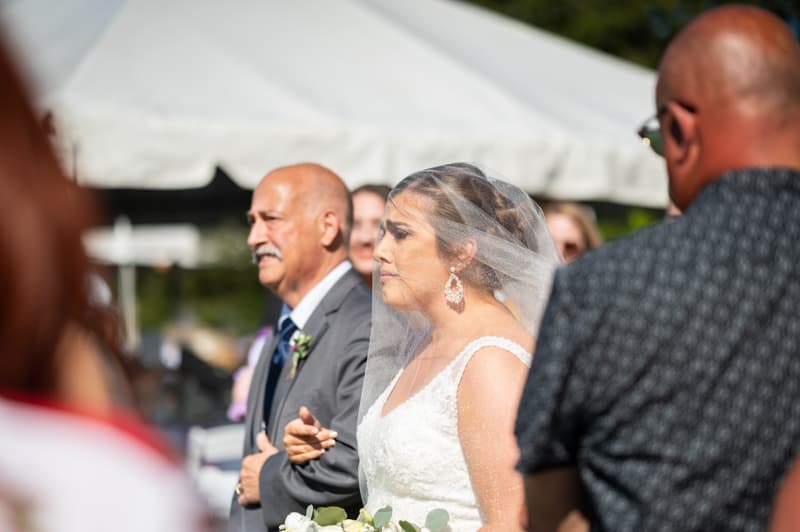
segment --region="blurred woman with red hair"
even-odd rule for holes
[[[168,531],[197,530],[200,523],[190,487],[164,446],[129,414],[118,414],[112,404],[110,387],[105,379],[101,352],[117,352],[112,328],[90,301],[90,263],[82,247],[81,236],[96,212],[86,193],[63,175],[37,122],[5,48],[0,46],[0,181],[0,345],[0,478],[0,530],[75,531]]]

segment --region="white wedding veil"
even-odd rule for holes
[[[549,293],[554,269],[559,262],[558,253],[548,232],[541,209],[518,187],[487,176],[478,167],[464,163],[454,163],[417,172],[403,179],[390,193],[376,249],[376,266],[373,285],[372,331],[359,415],[359,424],[376,400],[400,371],[428,340],[431,330],[431,321],[411,299],[419,293],[445,300],[445,280],[450,272],[440,264],[456,266],[458,279],[465,285],[474,287],[503,304],[531,336],[535,337]],[[392,238],[403,239],[404,226],[397,221],[406,220],[414,232],[419,230],[414,221],[424,222],[437,246],[418,249],[433,250],[426,253],[409,248],[397,257],[397,264],[382,261],[380,254],[381,241],[389,231]],[[382,267],[400,275],[407,304],[397,305],[396,294],[391,307],[385,302],[380,273]],[[362,497],[367,501],[367,487],[363,473],[361,479]],[[469,261],[460,260],[458,252],[468,248]],[[465,341],[473,338],[475,331],[463,331]],[[457,283],[448,283],[453,292]],[[388,212],[395,220],[387,220]]]

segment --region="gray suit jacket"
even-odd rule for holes
[[[228,529],[233,532],[271,530],[282,524],[286,515],[293,511],[304,513],[306,505],[323,506],[335,505],[345,508],[351,516],[356,514],[361,506],[358,481],[358,458],[356,446],[356,427],[363,377],[366,364],[371,321],[371,306],[369,290],[354,271],[350,270],[330,290],[316,308],[302,330],[312,338],[307,358],[299,362],[295,378],[289,379],[291,359],[283,367],[272,404],[267,435],[280,452],[265,462],[260,475],[260,491],[261,503],[242,508],[234,493]],[[337,444],[318,459],[299,466],[290,463],[283,448],[283,433],[285,425],[297,416],[301,405],[307,405],[322,425],[338,432]],[[248,399],[244,456],[258,452],[256,436],[262,429],[265,386],[272,356],[278,339],[274,338],[267,343],[255,369]]]

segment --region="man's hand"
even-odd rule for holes
[[[238,499],[238,503],[243,506],[260,502],[260,497],[259,478],[261,469],[268,458],[278,453],[278,451],[271,443],[269,439],[264,432],[258,434],[256,442],[260,452],[255,454],[249,455],[243,458],[240,473],[240,479],[237,487]]]
[[[301,464],[319,457],[330,447],[335,446],[338,433],[329,429],[322,428],[319,422],[304,405],[299,411],[299,417],[293,420],[286,426],[283,440],[285,449],[291,462],[297,464]]]

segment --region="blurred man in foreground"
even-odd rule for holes
[[[567,513],[580,508],[595,530],[622,531],[759,531],[767,528],[773,499],[782,478],[800,448],[800,315],[796,309],[800,291],[800,64],[800,47],[783,21],[756,7],[725,6],[707,12],[693,21],[670,44],[660,64],[656,96],[656,123],[641,131],[664,156],[668,169],[670,194],[683,216],[609,245],[558,272],[517,421],[531,530],[554,530]]]

